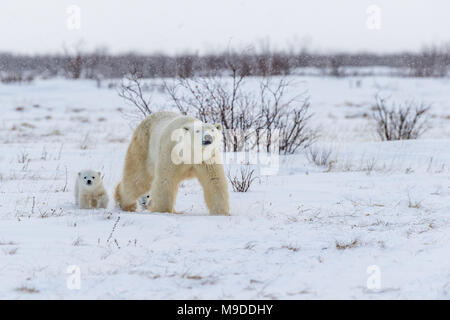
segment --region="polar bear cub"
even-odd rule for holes
[[[75,186],[75,202],[77,206],[82,209],[107,208],[108,203],[109,199],[106,191],[103,185],[101,174],[102,173],[91,170],[84,170],[78,173]]]

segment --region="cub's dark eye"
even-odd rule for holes
[[[92,177],[92,179],[95,179],[95,177]]]
[[[148,198],[151,196],[147,195],[147,199]]]
[[[87,179],[87,177],[84,177],[84,179]]]

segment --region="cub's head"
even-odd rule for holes
[[[142,196],[141,197],[139,201],[141,205],[145,207],[146,206],[150,206],[151,202],[151,197],[150,193],[147,193]]]
[[[89,188],[94,188],[100,184],[102,183],[102,181],[101,172],[97,172],[92,170],[83,170],[78,173],[78,177],[79,183],[84,186],[82,187]]]

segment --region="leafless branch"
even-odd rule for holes
[[[142,83],[142,77],[137,71],[133,71],[127,76],[123,80],[121,84],[118,88],[118,95],[136,107],[139,112],[145,117],[149,116],[152,112],[151,108],[151,96],[147,97],[145,95]]]

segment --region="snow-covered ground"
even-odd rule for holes
[[[311,97],[314,126],[320,126],[321,138],[314,148],[332,151],[332,165],[320,168],[308,161],[305,153],[281,157],[277,175],[261,177],[247,193],[230,193],[231,217],[209,216],[202,198],[200,186],[196,181],[184,182],[178,194],[176,208],[182,215],[143,212],[125,213],[114,207],[112,190],[120,178],[124,156],[136,119],[127,112],[132,109],[120,99],[114,89],[99,88],[91,81],[41,80],[29,85],[0,85],[0,298],[41,299],[51,298],[116,299],[216,299],[296,299],[349,298],[372,299],[425,298],[450,299],[450,81],[446,79],[422,79],[377,77],[339,79],[315,77],[297,77],[297,92],[308,90]],[[418,141],[379,142],[369,118],[377,91],[401,101],[411,99],[433,103],[430,121],[432,128]],[[76,173],[83,168],[101,170],[112,201],[106,210],[79,210],[74,207],[73,188]],[[164,108],[164,98],[155,90],[154,103]],[[81,288],[75,289],[73,284],[79,270]]]

